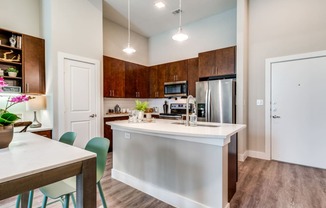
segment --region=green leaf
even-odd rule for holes
[[[144,101],[145,102],[142,102],[138,100],[134,101],[136,102],[136,108],[135,106],[136,110],[142,111],[145,111],[148,107],[148,102]]]
[[[21,118],[16,115],[8,112],[5,113],[3,113],[0,117],[0,124],[4,125],[5,126],[12,124],[13,122]]]

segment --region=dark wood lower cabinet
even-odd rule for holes
[[[238,180],[238,142],[237,140],[238,134],[234,134],[236,135],[231,136],[231,140],[229,144],[228,145],[228,201],[230,202],[236,191],[236,184]]]
[[[52,130],[45,130],[43,131],[34,131],[31,133],[37,134],[41,136],[48,137],[46,138],[52,139]]]
[[[109,152],[112,152],[113,148],[113,136],[111,126],[106,124],[106,122],[118,120],[126,120],[130,117],[128,116],[120,116],[118,117],[110,117],[104,118],[104,137],[110,140],[110,143]]]

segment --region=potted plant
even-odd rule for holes
[[[9,108],[19,103],[25,102],[31,99],[31,97],[26,95],[19,95],[12,97],[8,97],[7,102],[5,106],[5,108],[0,108],[0,149],[5,148],[7,148],[13,137],[13,124],[16,120],[20,119],[17,115],[8,111]],[[3,87],[7,86],[9,85],[5,82],[3,77],[0,77],[0,92],[3,92]]]
[[[12,67],[10,67],[5,71],[7,72],[9,77],[16,77],[18,72],[18,70]]]
[[[138,110],[138,120],[142,120],[144,117],[144,113],[145,111],[148,107],[148,102],[144,101],[145,102],[142,102],[138,100],[134,101],[136,102],[136,106],[135,109]]]

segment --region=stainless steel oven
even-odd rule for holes
[[[187,82],[188,81],[178,81],[176,82],[165,82],[164,85],[164,97],[182,97],[187,96],[188,89]]]
[[[170,106],[170,113],[160,113],[159,118],[166,119],[176,119],[174,120],[182,119],[182,115],[185,115],[186,113],[186,103],[171,103]],[[193,104],[189,104],[189,113],[192,113],[194,109],[193,106],[194,108]]]

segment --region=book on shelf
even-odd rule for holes
[[[17,36],[16,40],[17,38],[17,48],[21,49],[22,45],[22,36]]]

